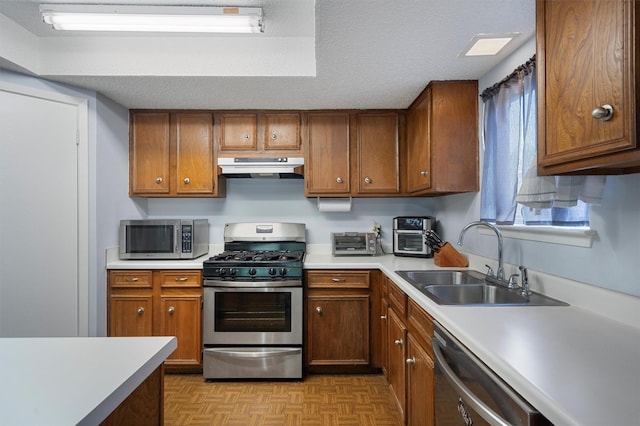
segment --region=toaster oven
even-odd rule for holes
[[[399,256],[424,257],[433,257],[433,252],[427,244],[426,236],[426,232],[435,228],[436,219],[431,216],[405,216],[403,217],[397,217],[393,219],[393,249],[394,255]]]
[[[331,233],[332,253],[333,256],[351,255],[377,255],[377,250],[376,244],[377,240],[377,233],[353,232],[344,232],[342,233]]]

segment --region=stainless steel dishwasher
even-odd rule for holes
[[[549,421],[521,397],[440,325],[435,322],[434,326],[433,349],[435,358],[435,384],[434,388],[435,408],[435,426],[464,425],[551,425]]]

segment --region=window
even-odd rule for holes
[[[535,56],[505,79],[484,91],[481,96],[484,103],[483,121],[484,125],[484,158],[481,191],[481,219],[500,225],[589,227],[589,204],[600,204],[604,187],[605,176],[537,176],[536,99]]]

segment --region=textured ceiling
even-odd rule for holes
[[[166,61],[167,57],[180,58],[180,43],[204,43],[203,39],[176,38],[164,50],[152,44],[149,50],[162,53],[152,75],[134,75],[135,56],[121,56],[104,68],[108,71],[75,75],[61,67],[51,66],[43,72],[3,58],[0,42],[0,67],[29,72],[50,79],[94,90],[129,108],[171,108],[238,109],[261,108],[284,109],[359,108],[406,108],[430,80],[478,79],[534,34],[535,26],[535,0],[316,0],[247,0],[219,3],[215,5],[262,6],[265,11],[266,29],[263,42],[289,50],[294,40],[312,40],[306,46],[315,46],[315,73],[305,74],[290,52],[262,52],[254,57],[271,57],[279,61],[272,74],[264,63],[233,70],[234,61],[238,61],[238,52],[216,53],[216,60],[226,68],[210,64],[211,72],[180,73],[177,61]],[[71,52],[76,42],[88,47],[98,39],[106,44],[104,36],[82,34],[73,36],[54,34],[39,20],[38,3],[29,0],[15,1],[0,0],[0,13],[26,30],[38,40],[40,46],[55,46],[39,55],[55,63],[57,52]],[[476,33],[520,32],[520,36],[499,55],[490,57],[460,58],[459,53]],[[214,38],[205,39],[220,52],[220,43],[245,43],[249,39]],[[127,52],[132,40],[110,36],[109,41],[121,42],[121,52]],[[187,65],[199,68],[198,55],[183,59]],[[170,4],[208,4],[202,1],[181,1]],[[79,70],[85,68],[76,54]],[[136,4],[162,2],[137,1]],[[144,52],[145,61],[152,52]],[[313,52],[307,52],[307,57],[313,58]]]

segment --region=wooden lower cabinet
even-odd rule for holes
[[[433,394],[434,372],[434,363],[432,357],[425,346],[421,344],[414,334],[408,332],[407,343],[407,382],[406,386],[407,396],[407,416],[406,420],[408,425],[434,425],[434,401]]]
[[[389,387],[395,399],[404,421],[406,422],[407,417],[406,396],[406,364],[407,354],[406,350],[407,346],[407,329],[402,319],[396,314],[394,309],[391,306],[388,310],[388,365],[387,378],[389,383]]]
[[[328,294],[326,295],[311,295],[307,297],[308,324],[309,336],[307,348],[308,360],[308,365],[369,365],[369,294]]]
[[[178,347],[166,360],[165,364],[167,372],[201,372],[202,334],[201,316],[202,302],[202,278],[200,270],[110,270],[108,276],[108,327],[107,336],[177,336]]]
[[[405,295],[394,283],[387,279],[387,313],[386,317],[387,331],[385,335],[386,341],[386,374],[390,389],[402,414],[403,421],[408,425],[423,426],[434,426],[434,401],[433,397],[434,367],[431,339],[433,332],[432,319],[419,305]]]
[[[320,373],[345,373],[370,372],[375,367],[372,363],[372,346],[377,337],[373,338],[371,317],[372,307],[371,283],[372,279],[372,271],[364,270],[311,270],[305,272],[306,297],[305,301],[305,368],[307,372]]]

